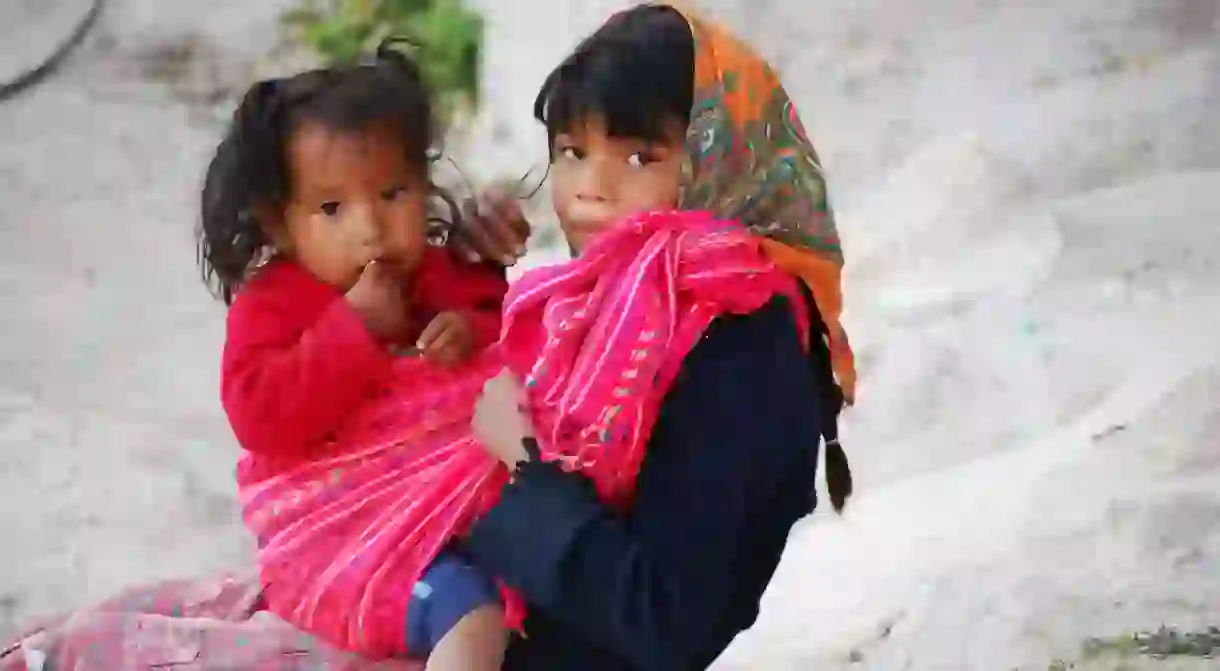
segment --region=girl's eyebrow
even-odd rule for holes
[[[647,150],[668,149],[668,143],[661,140],[636,137],[617,137],[608,139],[613,143],[640,151]]]

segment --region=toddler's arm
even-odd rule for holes
[[[346,300],[310,295],[317,287],[301,287],[300,291],[262,292],[253,289],[240,296],[229,311],[222,375],[222,402],[235,434],[244,449],[258,454],[280,454],[306,449],[325,439],[350,411],[376,389],[390,371],[390,357]],[[324,306],[318,312],[319,300]]]

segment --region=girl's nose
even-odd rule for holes
[[[607,200],[598,190],[581,188],[576,194],[577,200],[588,203],[601,203]]]
[[[582,176],[576,191],[576,198],[581,201],[591,203],[602,203],[613,199],[611,186],[614,182],[614,177],[611,173],[613,169],[603,161],[591,160],[586,160]]]

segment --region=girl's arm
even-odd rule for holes
[[[523,463],[501,499],[470,533],[469,546],[478,565],[521,591],[531,605],[579,638],[629,660],[642,669],[680,669],[721,651],[738,631],[751,625],[756,605],[792,524],[810,510],[820,432],[815,388],[787,301],[778,299],[752,316],[720,320],[687,358],[684,373],[668,397],[650,443],[631,515],[619,516],[599,504],[587,479],[538,462]],[[741,576],[747,563],[773,561],[762,575]]]
[[[324,440],[353,408],[376,390],[390,372],[391,358],[347,301],[310,285],[296,287],[282,286],[282,290],[261,292],[252,287],[230,308],[222,371],[222,402],[236,436],[243,449],[258,454],[280,454],[309,448]],[[326,305],[317,313],[318,300]]]
[[[466,207],[468,215],[461,218],[449,237],[447,247],[456,255],[473,263],[486,263],[505,267],[513,265],[522,258],[526,250],[526,243],[531,234],[531,227],[520,207],[520,202],[509,190],[493,187],[482,192],[480,200],[482,205],[477,208]]]
[[[505,270],[502,266],[486,263],[463,263],[453,258],[452,251],[430,247],[426,250],[413,291],[419,308],[420,315],[428,319],[443,312],[456,312],[465,316],[471,325],[475,349],[483,349],[496,342],[500,334],[502,304],[508,288]]]

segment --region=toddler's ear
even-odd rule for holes
[[[278,252],[291,252],[292,242],[287,230],[287,223],[285,219],[285,213],[279,208],[267,205],[259,205],[254,208],[253,214],[256,218],[258,225],[264,236],[274,247]]]

